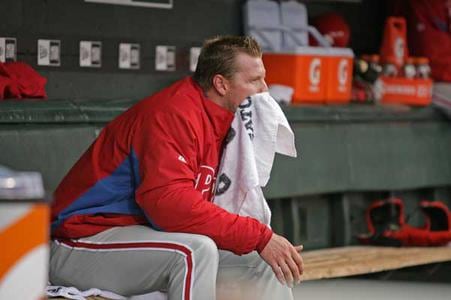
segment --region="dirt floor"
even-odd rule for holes
[[[322,300],[388,300],[392,299],[397,300],[442,300],[451,299],[451,285],[444,283],[431,283],[415,282],[393,281],[358,279],[339,279],[335,280],[326,280],[310,281],[302,283],[294,289],[295,300],[303,300],[307,299]]]

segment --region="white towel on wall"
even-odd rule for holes
[[[237,111],[230,130],[226,140],[226,146],[223,153],[218,174],[214,203],[233,213],[254,217],[266,225],[270,225],[271,212],[261,189],[268,183],[274,159],[276,152],[293,157],[297,156],[293,132],[283,112],[278,104],[268,93],[264,92],[247,98],[240,106]]]

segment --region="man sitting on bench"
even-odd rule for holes
[[[212,300],[218,298],[228,299],[228,292],[239,290],[243,299],[293,299],[290,287],[300,282],[304,264],[300,255],[301,246],[295,247],[289,242],[255,219],[230,213],[212,203],[216,173],[224,139],[230,127],[236,109],[246,97],[266,90],[265,73],[259,45],[251,37],[218,37],[207,41],[203,46],[194,76],[183,79],[138,103],[110,122],[64,178],[56,190],[52,207],[52,238],[50,268],[50,280],[53,285],[73,286],[83,291],[94,287],[126,296],[143,294],[155,291],[166,291],[170,299]]]

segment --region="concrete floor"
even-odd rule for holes
[[[384,300],[390,299],[399,300],[442,300],[451,299],[451,284],[441,283],[408,282],[402,281],[391,281],[360,279],[339,279],[335,280],[322,280],[306,282],[302,283],[294,289],[294,296],[295,300],[313,299],[318,300]]]

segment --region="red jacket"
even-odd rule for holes
[[[148,224],[155,229],[172,232],[196,233],[208,236],[214,240],[220,249],[230,250],[237,254],[244,254],[254,250],[262,251],[272,235],[271,229],[252,218],[239,216],[228,212],[212,203],[215,179],[223,141],[233,119],[233,113],[219,106],[205,97],[199,86],[190,78],[186,78],[159,92],[141,101],[119,116],[105,127],[99,136],[69,172],[57,188],[52,209],[52,234],[55,239],[78,238],[95,234],[112,227],[136,224]]]

